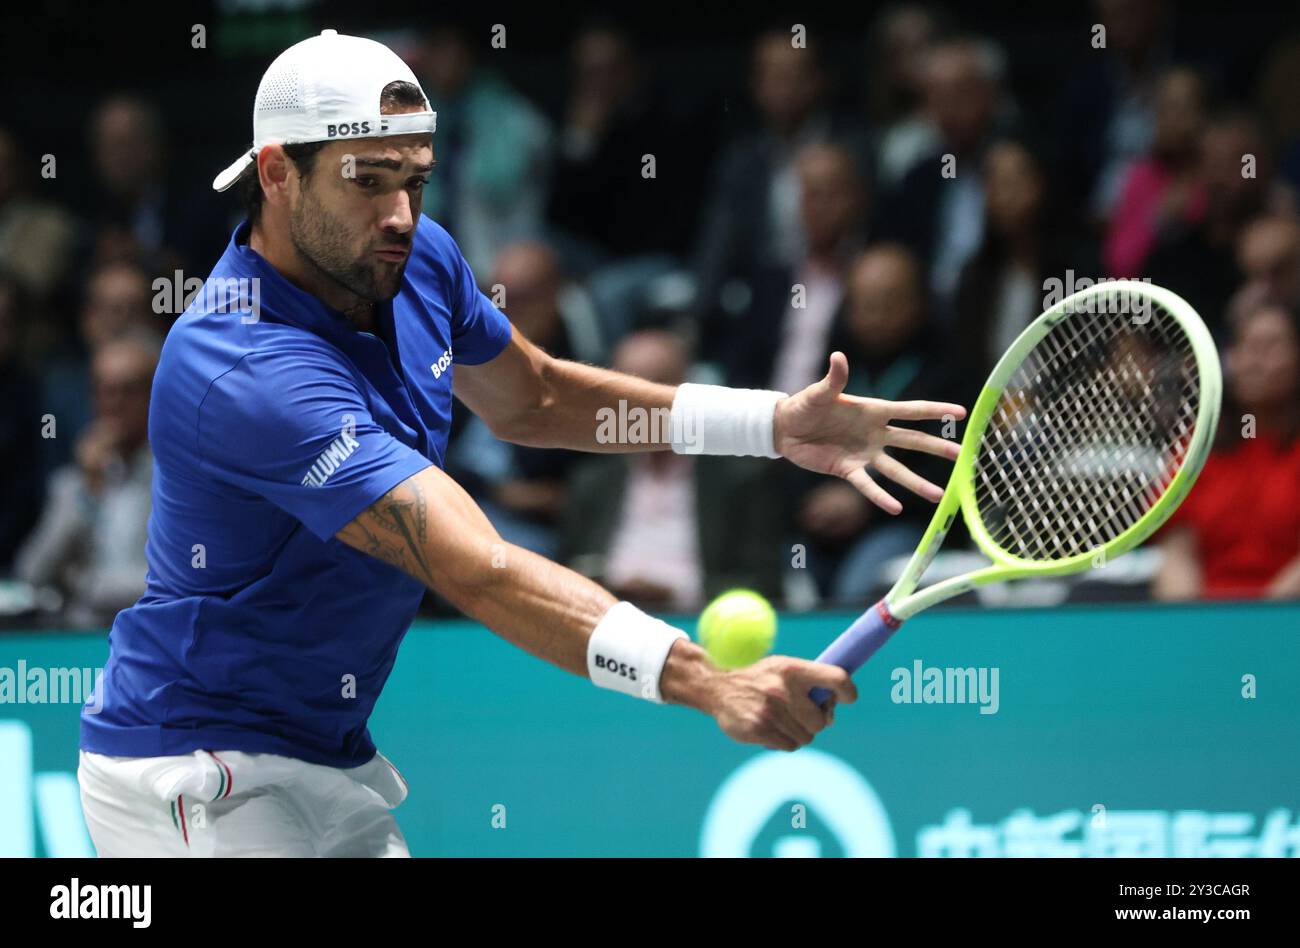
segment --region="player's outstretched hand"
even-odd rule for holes
[[[843,394],[848,378],[848,360],[840,351],[831,355],[828,372],[823,379],[777,403],[774,421],[774,449],[797,465],[816,472],[844,478],[881,509],[891,514],[898,514],[903,506],[867,474],[867,466],[924,498],[936,503],[944,494],[941,488],[916,474],[899,461],[884,452],[887,447],[918,451],[954,460],[960,448],[959,443],[911,429],[891,426],[890,421],[962,420],[966,413],[962,406],[950,403],[925,401],[892,402]]]
[[[836,702],[852,703],[857,700],[857,690],[848,674],[838,666],[779,655],[765,658],[752,665],[720,675],[711,712],[724,732],[737,742],[759,744],[771,750],[792,751],[811,742],[816,734],[832,723]],[[831,690],[833,694],[823,710],[812,701],[809,691],[818,686]]]

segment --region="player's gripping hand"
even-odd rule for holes
[[[765,658],[749,666],[720,674],[715,682],[713,699],[708,710],[714,716],[723,732],[738,742],[758,744],[773,750],[792,751],[811,742],[815,735],[833,722],[836,702],[851,703],[857,701],[857,689],[848,674],[837,666],[778,655]],[[833,692],[824,709],[809,699],[810,689],[821,686]]]

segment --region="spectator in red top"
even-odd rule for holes
[[[1205,123],[1205,87],[1202,78],[1192,69],[1180,67],[1168,70],[1159,80],[1155,104],[1153,142],[1150,154],[1134,162],[1126,174],[1102,254],[1109,274],[1116,277],[1138,277],[1162,227],[1180,223],[1197,224],[1205,215],[1206,196],[1197,174],[1200,135]]]
[[[1233,341],[1226,354],[1227,387],[1220,438],[1195,486],[1164,531],[1162,564],[1152,590],[1159,599],[1220,598],[1300,598],[1300,317],[1295,309],[1268,302],[1241,315],[1233,326]]]

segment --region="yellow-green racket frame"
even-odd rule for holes
[[[1172,291],[1143,281],[1106,281],[1072,294],[1041,315],[1017,338],[994,367],[969,416],[960,451],[941,501],[910,562],[884,599],[893,618],[901,621],[932,605],[989,583],[1033,577],[1057,576],[1079,572],[1098,562],[1105,563],[1139,546],[1167,520],[1189,492],[1208,455],[1218,423],[1222,397],[1222,373],[1215,344],[1203,321],[1188,303]],[[1092,550],[1056,561],[1030,561],[998,547],[981,520],[975,499],[974,461],[978,446],[1006,384],[1039,341],[1064,318],[1079,318],[1098,309],[1098,297],[1122,295],[1130,301],[1135,294],[1162,308],[1179,323],[1189,339],[1198,368],[1200,387],[1198,413],[1185,460],[1160,498],[1138,521],[1108,542]],[[992,561],[987,567],[936,583],[916,593],[915,589],[955,519],[958,508],[976,545]]]

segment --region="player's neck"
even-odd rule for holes
[[[373,332],[373,304],[348,290],[300,253],[289,238],[286,229],[264,228],[255,223],[250,230],[249,247],[265,259],[279,274],[299,288],[312,295],[331,308],[345,315],[354,326],[361,330]]]

